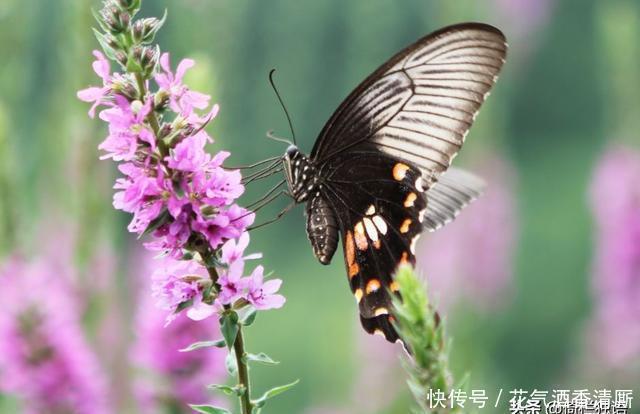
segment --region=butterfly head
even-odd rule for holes
[[[294,145],[290,145],[287,149],[283,159],[285,176],[290,194],[298,204],[307,200],[310,194],[317,190],[317,177],[316,170],[311,160]]]

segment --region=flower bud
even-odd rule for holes
[[[129,29],[130,21],[130,16],[127,12],[120,9],[117,4],[110,1],[108,1],[100,12],[100,17],[106,27],[112,35],[117,35],[122,33]]]
[[[153,49],[148,49],[145,53],[142,60],[144,73],[148,77],[153,75],[156,69],[160,55],[158,47]]]
[[[115,59],[118,63],[119,63],[124,67],[126,67],[128,62],[128,58],[126,53],[118,50],[114,53]]]
[[[144,107],[144,104],[139,100],[134,100],[131,104],[131,111],[135,114],[139,113],[142,108]]]
[[[154,109],[157,111],[161,111],[165,110],[168,106],[170,99],[170,95],[166,90],[162,89],[155,94],[154,99]]]
[[[173,131],[173,127],[170,124],[164,123],[159,132],[159,139],[162,139],[170,135]]]
[[[200,212],[203,217],[207,218],[211,218],[215,217],[218,213],[218,209],[212,206],[208,205],[204,205],[200,207]]]
[[[130,102],[138,98],[138,91],[136,87],[131,80],[125,77],[120,77],[115,79],[112,83],[112,89],[114,93],[125,97]]]
[[[163,19],[162,21],[156,18],[145,18],[137,21],[136,22],[133,27],[133,33],[134,39],[137,43],[148,44],[152,42],[157,32],[163,24]]]
[[[140,7],[140,0],[117,0],[117,2],[118,6],[124,10],[131,12],[136,12]]]

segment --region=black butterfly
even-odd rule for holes
[[[306,202],[307,232],[317,259],[324,264],[330,263],[341,237],[349,283],[359,305],[360,319],[366,332],[382,334],[388,341],[396,342],[399,338],[391,323],[392,304],[389,292],[399,290],[392,277],[400,262],[415,264],[414,246],[423,229],[435,230],[454,218],[460,210],[480,194],[483,181],[468,172],[448,167],[460,149],[478,111],[494,83],[505,60],[507,47],[504,35],[492,26],[476,23],[465,23],[444,28],[419,40],[394,56],[361,83],[338,108],[321,132],[309,157],[293,145],[288,148],[283,159],[286,183],[295,203]]]

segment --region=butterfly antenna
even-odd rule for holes
[[[289,113],[277,88],[273,79],[273,75],[276,71],[274,67],[269,73],[269,80],[272,87],[283,109],[287,119],[291,133],[292,133],[293,141],[294,145],[297,145],[295,133]]]

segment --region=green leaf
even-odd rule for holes
[[[95,20],[96,20],[103,31],[107,32],[109,31],[109,27],[104,23],[104,21],[100,15],[96,10],[92,8],[91,11],[92,14]]]
[[[240,323],[244,326],[249,326],[253,324],[257,316],[257,309],[253,308],[251,308],[244,317]]]
[[[223,348],[225,347],[226,343],[224,339],[221,339],[216,341],[202,341],[193,343],[187,347],[179,350],[179,352],[190,352],[198,349],[210,347]]]
[[[209,405],[195,405],[191,404],[188,406],[194,410],[200,413],[209,414],[231,414],[231,412],[223,408],[221,408]]]
[[[237,397],[244,395],[245,391],[245,387],[243,385],[242,387],[238,386],[237,385],[232,387],[232,386],[217,384],[212,384],[207,386],[207,388],[219,390],[226,394],[226,395],[233,396],[239,396]]]
[[[166,223],[170,220],[171,216],[168,210],[165,209],[156,219],[152,220],[148,226],[143,233],[138,236],[138,240],[139,239],[153,232]]]
[[[252,402],[258,407],[264,406],[265,402],[270,399],[292,388],[300,382],[300,379],[293,382],[282,386],[275,387],[267,391],[258,399]]]
[[[264,353],[255,354],[247,353],[243,358],[244,363],[245,362],[257,362],[268,365],[275,365],[279,364],[279,362],[274,360]]]
[[[156,35],[159,30],[161,29],[165,22],[168,14],[168,12],[166,8],[161,19],[155,22],[155,23],[152,29],[145,33],[145,35],[141,42],[143,44],[149,44],[153,42]]]
[[[194,301],[193,299],[190,299],[186,301],[179,304],[174,312],[174,314],[177,314],[188,308],[192,306]]]
[[[238,324],[238,316],[236,312],[231,311],[224,314],[220,319],[221,331],[223,335],[226,342],[228,348],[231,349],[235,342],[238,332],[240,328]]]
[[[231,376],[235,376],[237,372],[237,361],[235,357],[235,352],[236,351],[232,350],[227,355],[225,359],[225,366],[229,375]]]
[[[95,36],[104,52],[107,57],[112,60],[115,60],[115,53],[114,49],[110,46],[108,41],[106,35],[100,32],[96,29],[92,28],[93,31]]]
[[[128,59],[127,60],[127,64],[126,68],[127,72],[136,73],[142,73],[143,69],[139,62],[135,59],[131,57],[131,53]]]

